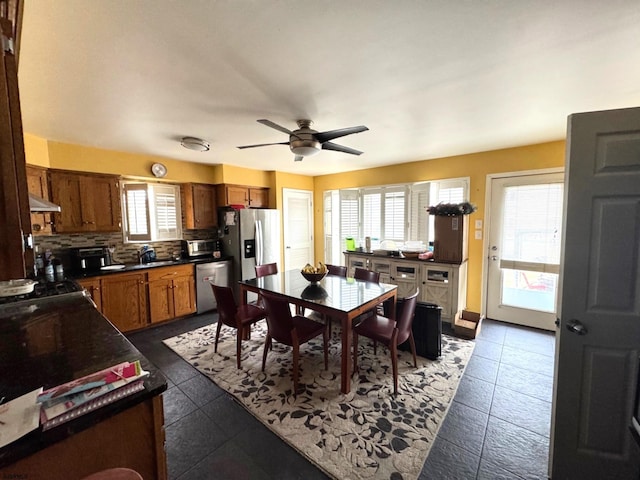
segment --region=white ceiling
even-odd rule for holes
[[[252,168],[313,175],[338,172],[563,139],[569,113],[640,105],[640,2],[636,0],[509,0],[461,1],[395,0],[27,0],[25,6],[19,75],[24,131],[51,140],[212,164],[223,163]],[[286,145],[240,150],[239,145],[288,141],[287,135],[255,122],[264,117],[293,130],[299,118],[312,118],[315,130],[322,131],[364,124],[371,130],[333,141],[365,152],[360,157],[327,150],[297,163]],[[204,154],[186,150],[178,142],[182,136],[196,136],[211,142],[212,149]]]

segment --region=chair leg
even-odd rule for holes
[[[219,337],[221,330],[222,322],[219,320],[218,319],[216,331],[214,348],[214,352],[217,353],[217,349],[218,345]]]
[[[398,361],[397,340],[398,330],[395,328],[391,338],[390,349],[391,353],[392,367],[394,386],[394,395],[396,395],[398,390]]]
[[[377,341],[375,340],[373,340],[373,345],[374,355],[377,355]]]
[[[267,334],[265,338],[265,343],[263,351],[262,368],[262,372],[266,371],[265,370],[266,359],[269,348],[270,350],[271,344],[271,338],[269,334]]]
[[[329,337],[328,330],[329,330],[326,326],[323,332],[323,340],[324,358],[324,362],[325,370],[328,370],[328,341]]]
[[[358,356],[358,335],[354,330],[353,333],[353,366],[352,375],[356,373],[358,370],[357,360]]]
[[[409,338],[411,350],[413,357],[414,364],[414,368],[417,368],[417,360],[415,343],[413,333],[411,330]]]
[[[293,343],[292,350],[293,348],[293,376],[294,396],[296,396],[298,391],[299,364],[299,345],[296,339]]]
[[[237,365],[237,369],[241,369],[241,353],[242,339],[244,332],[243,328],[238,328],[237,331],[237,343],[236,347]]]

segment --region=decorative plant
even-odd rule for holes
[[[427,211],[430,215],[443,216],[469,215],[477,210],[477,206],[469,202],[463,202],[461,203],[440,203],[434,206],[427,207]]]

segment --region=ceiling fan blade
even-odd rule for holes
[[[302,161],[304,157],[300,155],[296,155],[294,159],[295,162]]]
[[[343,146],[330,142],[326,142],[322,143],[322,149],[335,151],[357,155],[361,155],[363,152],[352,148]]]
[[[240,149],[243,149],[250,148],[267,146],[276,145],[289,145],[289,142],[280,142],[278,143],[273,143],[257,144],[251,145],[239,146],[236,148]]]
[[[350,127],[346,128],[333,130],[324,132],[320,132],[315,134],[315,138],[322,143],[341,137],[352,134],[363,132],[369,130],[367,126],[362,125],[360,126]]]
[[[267,119],[258,119],[257,122],[269,127],[273,128],[277,130],[287,134],[291,134],[292,132],[288,129],[277,124]]]

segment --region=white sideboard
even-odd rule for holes
[[[453,323],[456,312],[466,307],[467,282],[467,261],[459,264],[440,263],[386,256],[378,256],[356,252],[344,252],[349,277],[353,275],[356,267],[372,270],[380,273],[380,282],[398,285],[398,298],[403,298],[412,294],[419,288],[419,301],[437,304],[442,308],[441,316],[443,321]]]

